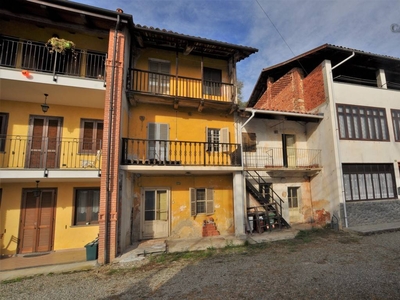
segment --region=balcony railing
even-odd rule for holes
[[[65,139],[34,137],[30,136],[26,137],[18,136],[9,136],[0,138],[0,168],[17,169],[35,169],[39,168],[56,169],[101,169],[101,140],[81,139],[73,139],[75,138]]]
[[[210,81],[203,81],[199,79],[179,76],[153,72],[135,69],[131,69],[131,84],[130,88],[132,91],[144,93],[168,96],[190,98],[228,102],[232,102],[235,94],[233,84]]]
[[[244,158],[244,166],[247,168],[302,168],[306,169],[311,168],[321,168],[321,150],[317,149],[308,149],[286,148],[288,149],[280,148],[276,148],[258,147],[255,152],[244,152],[243,156]]]
[[[75,55],[67,51],[64,55],[56,52],[50,53],[47,48],[44,42],[37,42],[26,40],[20,40],[9,38],[0,38],[0,66],[50,73],[54,75],[60,74],[77,77],[81,77],[104,80],[105,76],[105,66],[106,54],[87,50],[75,49]]]
[[[240,144],[224,143],[212,144],[205,142],[181,141],[159,140],[133,139],[123,138],[122,165],[161,165],[184,166],[241,166]]]

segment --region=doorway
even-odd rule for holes
[[[150,239],[157,238],[168,237],[169,229],[169,191],[166,189],[145,189],[143,193],[143,207],[142,238],[145,239]]]
[[[22,202],[21,207],[20,226],[19,239],[20,237],[18,253],[22,254],[25,253],[44,252],[53,250],[54,224],[55,216],[56,194],[56,189],[45,189],[40,191],[40,195],[36,195],[34,190],[23,190]]]
[[[283,158],[283,166],[286,167],[296,167],[296,152],[295,139],[295,135],[287,134],[283,134],[282,137]]]
[[[26,163],[27,168],[57,168],[59,165],[59,155],[61,139],[62,118],[55,117],[31,116],[29,122],[29,136]]]

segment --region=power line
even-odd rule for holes
[[[274,28],[286,45],[288,49],[289,49],[293,56],[293,57],[296,56],[288,44],[283,36],[275,25],[273,21],[271,19],[267,13],[261,5],[258,0],[255,0],[259,7],[260,7],[264,14],[268,19]],[[297,60],[301,67],[305,73],[306,76],[308,73],[302,65],[299,60]]]

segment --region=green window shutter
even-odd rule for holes
[[[192,188],[189,188],[190,205],[191,209],[191,216],[195,216],[196,214],[196,189]]]
[[[214,201],[213,197],[214,195],[214,191],[211,187],[211,189],[206,189],[206,214],[209,215],[214,213]]]

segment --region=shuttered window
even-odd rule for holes
[[[8,122],[8,118],[9,114],[7,113],[0,113],[0,152],[4,152],[5,150],[6,137],[7,133]]]
[[[102,146],[103,132],[103,120],[89,120],[81,119],[81,137],[80,152],[91,153],[96,153],[98,149],[100,151]]]
[[[242,133],[242,137],[243,151],[246,152],[256,152],[256,133],[250,133],[244,132]]]
[[[190,188],[189,191],[190,200],[191,208],[191,216],[194,216],[198,214],[205,214],[210,215],[214,213],[214,190],[211,188]]]
[[[229,128],[223,128],[219,129],[215,128],[206,128],[207,151],[218,152],[218,151],[222,152],[229,151]]]

